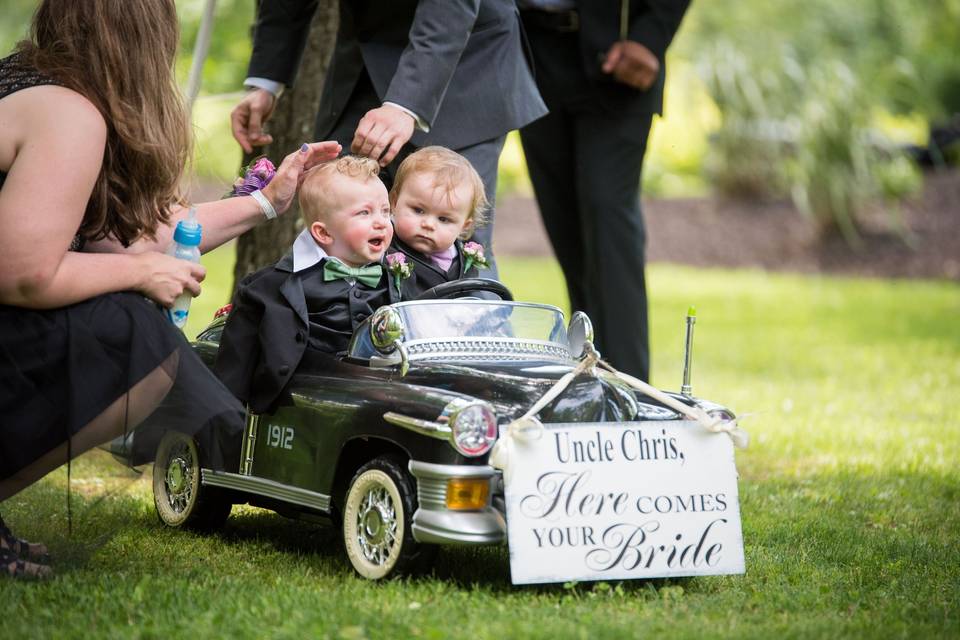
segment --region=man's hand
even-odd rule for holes
[[[385,105],[378,108],[368,111],[360,121],[357,127],[351,146],[351,151],[355,154],[369,157],[378,160],[381,166],[387,166],[399,152],[404,144],[409,141],[414,131],[415,123],[414,118],[408,113],[389,105]]]
[[[245,152],[249,154],[253,152],[253,147],[260,147],[272,143],[272,136],[261,131],[263,124],[270,118],[276,101],[274,95],[263,89],[258,88],[249,92],[231,112],[231,123],[233,135]]]
[[[640,90],[648,90],[656,80],[660,70],[660,63],[656,56],[642,44],[634,41],[625,40],[614,43],[608,52],[602,67],[604,73],[611,74],[618,81]]]

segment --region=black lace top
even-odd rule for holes
[[[23,65],[18,52],[0,60],[0,100],[11,94],[20,90],[36,86],[58,84],[55,80]],[[80,250],[85,242],[82,237],[77,234],[70,246],[70,250]],[[0,190],[5,182],[6,173],[0,170]]]
[[[30,68],[23,66],[20,53],[16,53],[0,60],[0,99],[20,90],[36,86],[56,84],[54,80]],[[7,174],[0,170],[0,186],[1,188]]]

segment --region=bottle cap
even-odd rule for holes
[[[198,246],[201,242],[202,228],[196,219],[196,208],[191,208],[186,219],[178,222],[174,234],[174,241],[182,245],[189,246]]]

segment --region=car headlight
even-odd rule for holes
[[[454,411],[450,417],[449,424],[451,431],[451,443],[457,451],[465,456],[472,457],[480,456],[488,452],[496,440],[497,434],[497,427],[496,416],[491,406],[482,402],[475,402],[464,406]]]

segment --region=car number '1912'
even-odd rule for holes
[[[292,450],[292,443],[294,436],[294,429],[290,427],[283,427],[279,425],[270,424],[267,436],[267,444],[271,447],[282,448]]]

